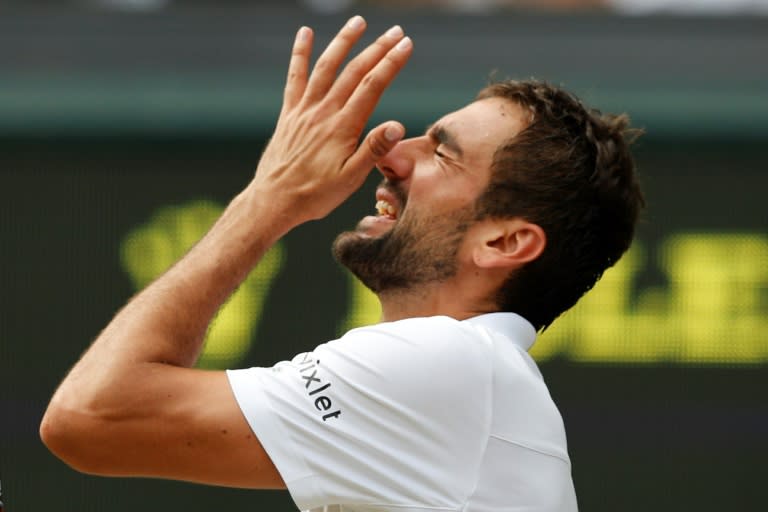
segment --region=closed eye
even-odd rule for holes
[[[442,146],[450,151],[452,155],[461,159],[463,158],[463,150],[459,145],[454,134],[443,127],[439,125],[431,125],[427,131],[427,136],[432,140],[436,147],[435,154],[441,157],[447,156],[436,148]]]

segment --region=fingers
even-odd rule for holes
[[[338,33],[318,59],[307,84],[305,97],[309,102],[323,98],[331,87],[336,77],[337,70],[365,30],[366,22],[361,16],[353,16]]]
[[[412,53],[413,45],[410,37],[405,37],[389,50],[386,54],[362,80],[355,88],[351,96],[342,110],[344,116],[350,124],[352,129],[362,130],[365,123],[372,113],[384,91],[403,67]]]
[[[346,161],[344,167],[344,173],[353,176],[361,176],[361,183],[370,169],[381,159],[394,148],[397,143],[402,139],[405,133],[404,127],[399,122],[391,121],[381,125],[371,130],[355,152]]]
[[[318,60],[311,74],[309,68],[314,33],[307,27],[303,27],[298,31],[293,48],[284,95],[283,109],[290,109],[302,101],[311,104],[322,100],[340,109],[351,97],[355,100],[349,113],[369,116],[382,93],[410,56],[412,45],[410,38],[405,37],[402,28],[396,25],[390,29],[356,57],[351,60],[337,79],[337,71],[365,30],[366,22],[361,16],[353,16],[330,43]],[[359,132],[365,124],[364,120],[355,123]]]
[[[328,95],[330,99],[339,105],[343,105],[363,78],[386,54],[392,48],[403,38],[404,34],[402,29],[399,25],[395,25],[346,65],[343,71],[332,87]]]
[[[301,27],[297,33],[293,46],[284,93],[283,108],[291,108],[300,100],[303,95],[307,85],[309,64],[311,54],[313,38],[313,31],[308,27]]]

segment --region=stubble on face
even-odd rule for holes
[[[474,213],[474,207],[467,207],[446,215],[404,214],[390,230],[380,236],[372,237],[366,235],[359,229],[342,233],[334,241],[332,251],[337,261],[348,268],[367,287],[376,293],[408,290],[420,285],[443,281],[455,275],[457,270],[457,257],[460,246]],[[387,188],[401,200],[401,211],[405,206],[405,193],[389,184]]]

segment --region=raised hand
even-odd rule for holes
[[[260,201],[268,200],[294,226],[308,220],[324,217],[360,187],[377,160],[385,155],[404,136],[404,127],[399,123],[391,121],[374,128],[358,146],[362,131],[385,89],[393,80],[411,55],[412,43],[399,26],[393,27],[351,60],[337,77],[338,69],[365,30],[365,20],[356,15],[340,31],[318,59],[310,75],[308,71],[314,33],[307,27],[302,27],[297,33],[290,62],[282,109],[275,132],[262,157],[250,187]]]

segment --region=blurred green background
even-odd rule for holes
[[[539,78],[567,86],[593,105],[607,111],[626,111],[647,133],[637,146],[637,158],[649,205],[634,249],[584,301],[543,335],[534,351],[566,423],[580,508],[585,511],[764,510],[767,497],[764,463],[768,450],[768,178],[768,18],[754,13],[622,15],[602,6],[572,11],[559,8],[532,10],[518,6],[457,11],[435,5],[412,6],[343,2],[319,12],[306,3],[115,2],[9,3],[0,13],[0,480],[8,511],[294,510],[287,493],[244,491],[141,479],[105,479],[76,474],[48,453],[37,438],[37,424],[58,381],[121,305],[196,240],[233,195],[247,183],[276,120],[287,59],[295,30],[304,24],[315,27],[320,47],[353,12],[365,14],[370,26],[366,41],[398,22],[416,43],[413,60],[387,93],[371,123],[397,118],[416,134],[441,115],[467,104],[490,77]],[[287,236],[260,265],[216,321],[201,364],[208,367],[267,366],[333,338],[346,327],[377,318],[370,297],[331,260],[329,245],[335,234],[374,209],[375,172],[361,191],[326,219],[302,226]]]

